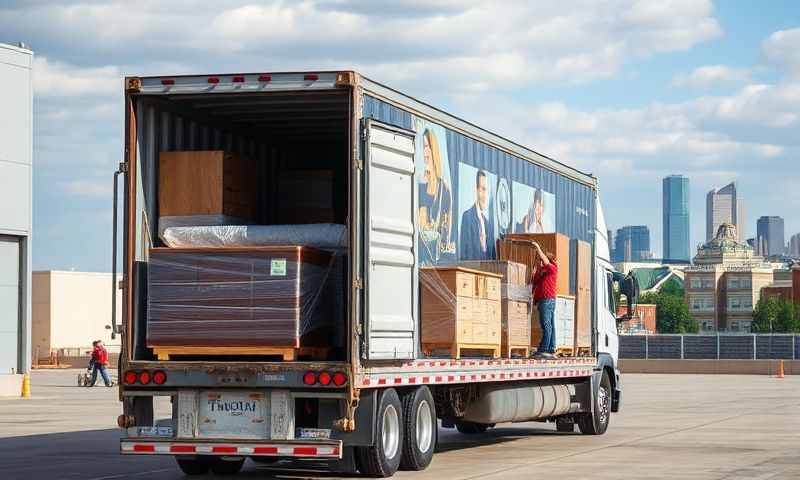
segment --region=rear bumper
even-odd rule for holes
[[[160,439],[137,439],[123,438],[120,442],[120,453],[127,455],[182,455],[193,456],[197,455],[224,456],[254,456],[308,458],[341,459],[342,451],[342,442],[338,440],[310,441],[268,441],[264,442],[242,441],[200,441],[194,440],[188,441]]]

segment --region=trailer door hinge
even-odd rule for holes
[[[128,171],[128,163],[126,162],[120,162],[119,165],[119,172],[123,173],[127,173]]]
[[[363,289],[363,280],[360,278],[358,278],[354,280],[353,284],[354,288],[359,289]]]
[[[366,141],[368,138],[368,129],[366,128],[362,128],[361,131],[361,139],[362,141]]]
[[[119,280],[118,285],[118,289],[123,290],[127,288],[127,281],[123,279],[124,280]]]

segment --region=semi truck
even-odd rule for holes
[[[476,434],[505,422],[550,421],[560,430],[603,435],[621,400],[615,291],[620,291],[635,303],[635,287],[629,278],[614,272],[596,178],[352,71],[225,74],[125,78],[124,158],[114,176],[114,267],[116,280],[118,231],[122,248],[122,280],[112,286],[123,291],[122,319],[113,318],[112,332],[121,336],[119,398],[122,403],[120,453],[126,455],[171,455],[185,474],[236,473],[245,461],[326,460],[331,469],[356,470],[368,476],[387,477],[399,470],[423,470],[431,463],[440,428],[457,428],[462,434]],[[160,357],[147,347],[149,249],[164,246],[159,234],[159,155],[167,151],[225,150],[249,156],[261,166],[251,172],[259,191],[261,224],[313,224],[323,217],[344,227],[346,241],[341,299],[332,309],[341,309],[342,352],[327,359],[218,356]],[[472,205],[481,207],[490,223],[481,232],[485,257],[491,259],[493,240],[523,228],[526,213],[537,214],[539,228],[591,244],[591,348],[588,354],[550,359],[530,358],[440,357],[424,354],[420,342],[420,267],[460,262],[469,250],[466,223]],[[172,415],[165,419],[154,419],[155,397],[170,397]],[[122,179],[122,205],[117,205],[117,187]],[[292,170],[291,183],[282,176],[288,168]]]

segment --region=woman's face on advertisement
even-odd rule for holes
[[[431,148],[426,135],[423,135],[423,156],[425,165],[424,170],[424,177],[426,181],[430,180],[434,177],[433,164]]]
[[[543,212],[543,208],[544,210],[543,203],[540,201],[536,201],[538,202],[534,202],[534,210],[537,221],[542,219]]]

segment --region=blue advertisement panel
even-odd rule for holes
[[[591,243],[593,239],[592,215],[594,196],[592,188],[425,119],[416,117],[406,110],[365,95],[363,116],[416,132],[415,177],[418,189],[417,238],[420,265],[445,265],[468,259],[496,259],[496,240],[509,233],[547,233],[556,232]]]

